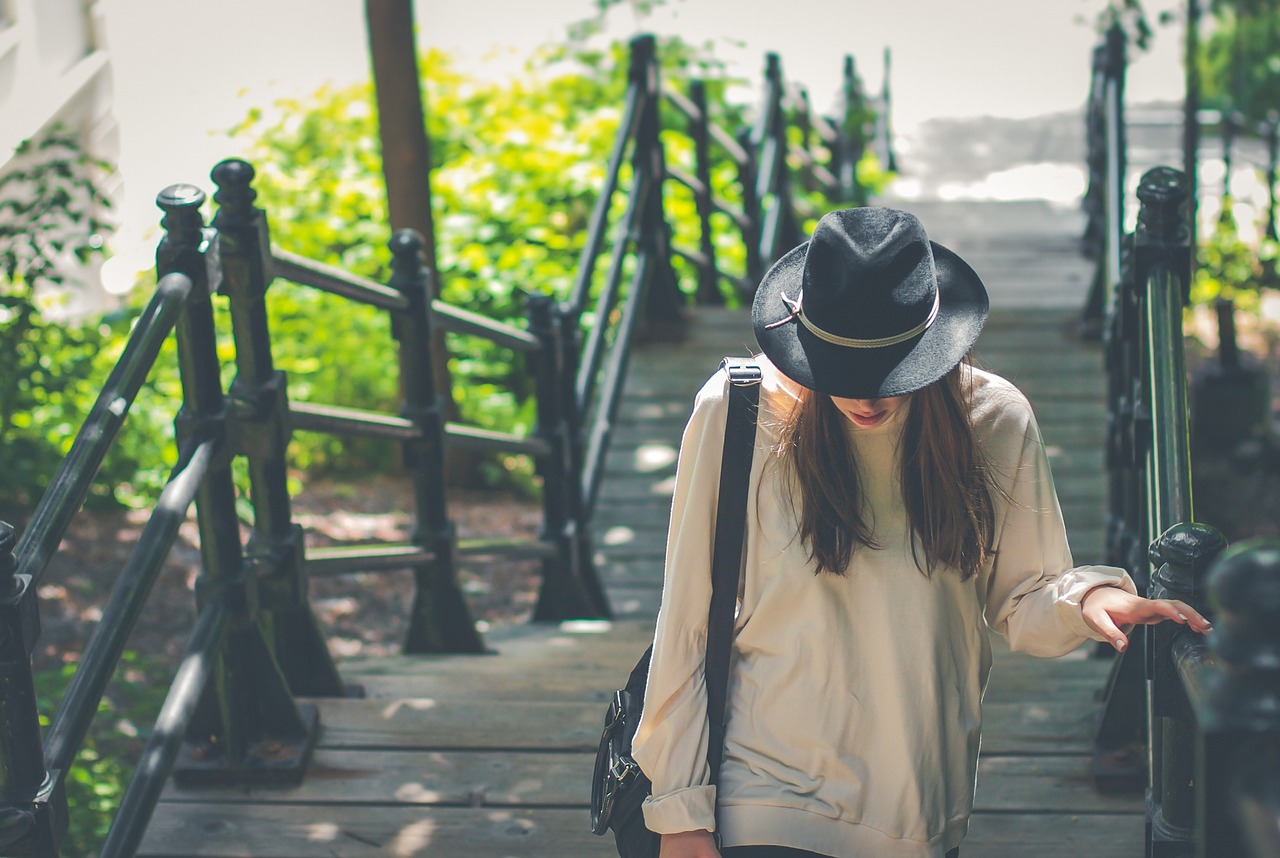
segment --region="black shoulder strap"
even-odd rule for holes
[[[705,677],[707,690],[710,737],[708,756],[712,783],[718,783],[724,740],[726,698],[735,610],[741,574],[749,484],[755,441],[761,368],[748,359],[725,358],[721,366],[730,376],[728,410],[722,459],[712,564],[712,594],[710,602]]]

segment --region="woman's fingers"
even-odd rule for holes
[[[1128,637],[1115,623],[1110,613],[1106,611],[1100,611],[1088,619],[1092,620],[1091,625],[1111,643],[1117,651],[1124,652],[1128,644]]]
[[[1212,631],[1211,623],[1201,614],[1183,601],[1158,599],[1156,600],[1142,600],[1143,616],[1132,618],[1133,622],[1148,624],[1157,623],[1167,619],[1187,625],[1195,631],[1205,633]]]
[[[1119,652],[1127,648],[1128,641],[1125,629],[1130,629],[1137,624],[1153,624],[1169,620],[1186,625],[1194,631],[1203,634],[1213,631],[1210,622],[1199,612],[1183,601],[1167,599],[1147,599],[1113,587],[1098,587],[1088,593],[1083,601],[1082,608],[1086,620],[1094,630],[1106,637]]]
[[[1183,602],[1174,600],[1173,604],[1177,607],[1179,612],[1191,628],[1203,634],[1211,632],[1213,628],[1210,621],[1199,612],[1190,606]]]

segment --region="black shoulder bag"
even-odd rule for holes
[[[710,603],[705,678],[707,687],[709,728],[708,760],[712,785],[718,782],[724,739],[726,699],[735,605],[741,573],[748,489],[753,454],[761,368],[748,360],[725,358],[721,367],[728,373],[730,384],[712,563],[712,594]],[[624,688],[615,692],[609,707],[595,763],[591,803],[591,827],[594,834],[603,835],[612,828],[621,858],[657,858],[661,836],[646,829],[641,806],[652,785],[631,756],[632,743],[641,715],[652,650],[650,646],[633,669]]]

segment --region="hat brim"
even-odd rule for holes
[[[977,340],[989,312],[989,298],[981,279],[965,261],[946,247],[931,241],[939,293],[939,311],[933,323],[918,337],[897,345],[879,348],[853,348],[830,343],[814,335],[798,319],[767,329],[789,314],[781,294],[794,299],[801,289],[808,241],[788,252],[767,272],[757,290],[752,309],[753,326],[759,347],[779,371],[804,387],[833,396],[856,399],[871,399],[905,395],[934,383],[959,364]]]

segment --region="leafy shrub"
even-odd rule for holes
[[[139,656],[135,651],[125,651],[115,678],[100,702],[94,722],[66,776],[66,794],[69,811],[68,828],[60,847],[61,858],[92,858],[97,855],[118,809],[150,730],[141,726],[153,724],[167,692],[167,676],[171,671],[158,660]],[[78,665],[68,662],[60,668],[42,671],[35,674],[37,706],[40,713],[52,713]],[[41,714],[41,728],[47,731],[50,721],[48,714]]]

